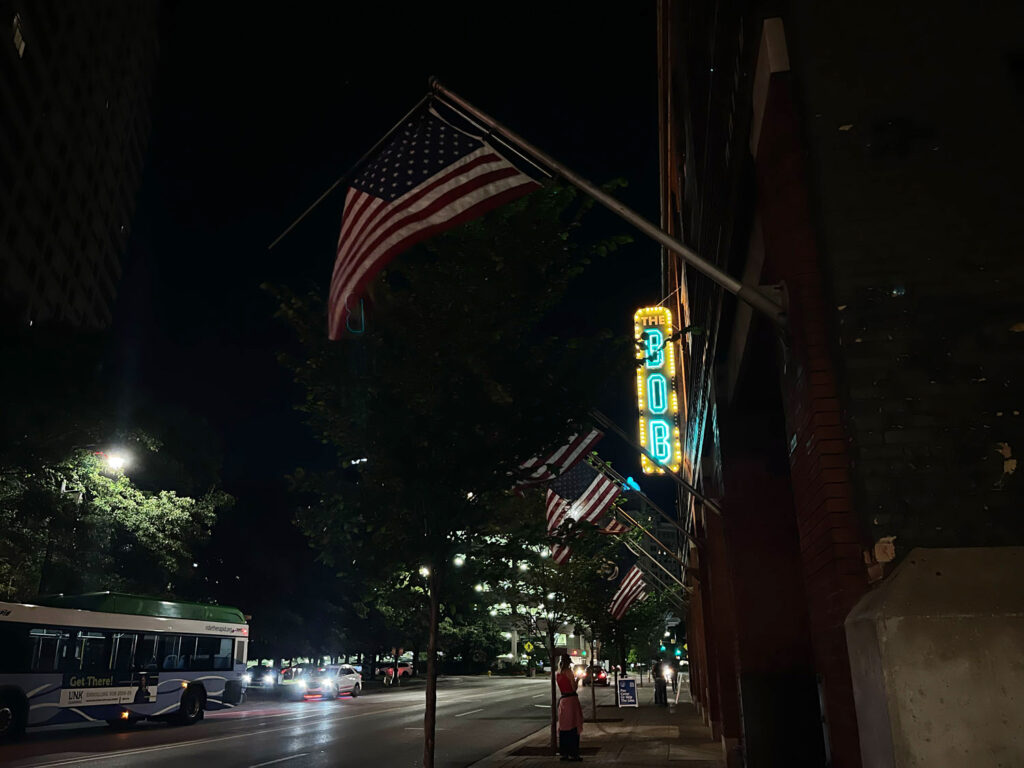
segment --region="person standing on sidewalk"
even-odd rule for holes
[[[668,668],[664,661],[659,661],[654,668],[654,702],[656,706],[667,706],[667,687],[666,672]]]
[[[562,756],[560,760],[579,762],[583,760],[580,754],[580,737],[583,727],[583,713],[577,692],[578,680],[572,671],[572,664],[570,658],[566,653],[559,658],[559,670],[555,678],[561,695],[558,706],[559,750]]]

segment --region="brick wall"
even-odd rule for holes
[[[765,249],[764,283],[785,282],[789,293],[789,334],[783,374],[783,394],[797,528],[815,665],[822,679],[833,766],[860,766],[859,743],[843,623],[846,614],[868,587],[861,553],[866,541],[853,507],[849,444],[842,411],[829,314],[825,300],[819,253],[809,206],[806,171],[802,160],[802,140],[789,72],[772,74],[757,149],[756,169],[758,206]]]

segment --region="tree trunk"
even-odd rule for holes
[[[558,726],[557,695],[556,674],[557,666],[554,653],[554,632],[550,619],[547,623],[547,640],[549,657],[551,661],[550,686],[551,713],[550,736],[550,747],[553,751],[557,750]]]
[[[590,685],[592,697],[592,714],[593,722],[597,722],[596,686],[597,688],[596,679],[593,673],[590,675],[591,683]],[[590,644],[591,646],[591,662],[593,666],[597,666],[597,660],[595,652],[595,643],[593,637]]]
[[[434,762],[436,711],[437,655],[437,644],[441,577],[440,579],[441,564],[436,562],[430,570],[429,580],[430,598],[430,624],[428,650],[426,690],[425,699],[423,768],[434,768]]]
[[[394,651],[393,660],[393,669],[392,682],[395,684],[400,684],[399,667],[399,650],[396,646],[396,648],[392,650]]]
[[[412,677],[418,677],[417,663],[419,659],[420,655],[420,649],[418,643],[413,650],[413,656],[411,674]]]

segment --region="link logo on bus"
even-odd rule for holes
[[[666,468],[674,473],[679,470],[682,455],[679,422],[679,400],[676,388],[676,364],[675,345],[667,340],[673,332],[671,311],[662,306],[640,308],[634,315],[634,332],[637,362],[637,384],[640,442],[656,461],[652,461],[645,455],[640,456],[644,474],[664,474]]]

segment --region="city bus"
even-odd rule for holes
[[[148,718],[190,724],[202,719],[204,711],[236,706],[244,699],[248,630],[244,614],[234,608],[104,592],[81,595],[39,598],[37,604],[0,603],[0,740],[18,737],[26,727],[55,724],[105,722],[113,726]]]

